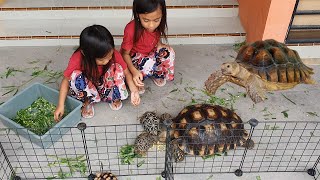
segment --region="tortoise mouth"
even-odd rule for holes
[[[221,70],[222,74],[227,75],[231,75],[231,73],[228,69],[224,68],[221,68]]]

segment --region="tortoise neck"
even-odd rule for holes
[[[249,78],[250,74],[248,70],[243,67],[240,66],[239,69],[240,67],[239,73],[235,76],[238,78],[242,79],[243,80],[247,80]]]

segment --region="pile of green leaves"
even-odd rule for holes
[[[240,42],[233,45],[234,50],[238,52],[242,46],[246,45],[246,41],[242,41],[244,42]]]
[[[126,146],[122,146],[120,149],[119,157],[120,157],[122,165],[123,164],[129,164],[129,165],[133,163],[135,158],[139,158],[143,157],[139,154],[136,154],[134,151],[134,145],[124,145]]]
[[[63,179],[72,177],[74,173],[79,172],[80,172],[81,176],[85,176],[87,171],[87,167],[85,162],[86,160],[84,156],[84,155],[79,156],[74,158],[62,158],[54,156],[50,156],[56,159],[54,162],[48,164],[49,167],[60,167],[60,170],[59,171],[57,175],[50,177],[45,178],[47,179],[54,179],[58,178],[59,179]],[[68,167],[69,171],[63,171],[61,168],[61,167],[65,166]]]
[[[24,109],[22,109],[18,111],[16,116],[13,120],[29,130],[36,134],[40,136],[44,135],[47,131],[53,127],[56,123],[54,120],[54,114],[53,114],[56,108],[56,106],[48,101],[42,97],[40,97],[35,101],[28,107]]]

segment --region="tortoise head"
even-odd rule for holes
[[[223,63],[221,66],[221,70],[224,75],[230,75],[236,77],[237,75],[240,71],[240,65],[238,63],[234,62],[229,62],[227,63]]]

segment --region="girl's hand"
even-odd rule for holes
[[[140,103],[140,96],[138,92],[139,91],[133,91],[135,92],[131,92],[131,102],[134,106],[138,106]]]
[[[160,42],[157,46],[157,51],[158,53],[160,49],[164,48],[169,49],[169,45],[161,43]]]
[[[134,72],[132,76],[133,76],[132,79],[133,77],[133,81],[135,85],[140,87],[145,85],[144,84],[142,81],[143,80],[143,76],[141,72],[137,70],[137,71]]]
[[[59,107],[61,106],[57,106],[57,107],[54,113],[54,120],[57,122],[59,122],[61,119],[64,113],[64,106]]]

